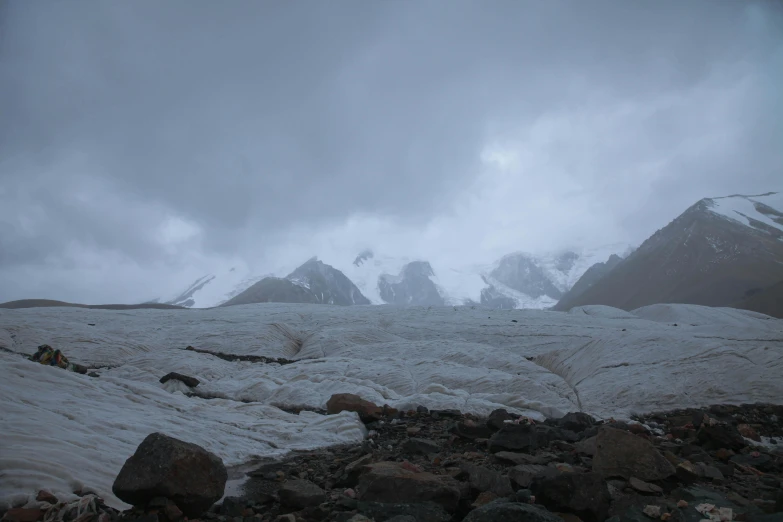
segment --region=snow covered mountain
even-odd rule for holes
[[[625,255],[629,250],[628,244],[614,244],[596,248],[563,251],[544,255],[535,255],[519,252],[508,255],[489,265],[439,264],[419,259],[389,255],[366,250],[355,256],[349,255],[328,259],[329,265],[343,274],[371,304],[384,304],[428,306],[478,304],[492,308],[525,308],[542,309],[554,306],[591,266],[618,254]],[[293,298],[299,302],[321,302],[313,296],[305,297],[302,292],[291,287],[292,274],[283,278],[271,276],[254,276],[248,271],[235,270],[205,276],[194,282],[176,298],[165,302],[182,306],[201,308],[218,306],[228,302],[254,285],[263,297],[262,302],[288,302]]]
[[[183,291],[174,298],[165,300],[165,304],[176,305],[191,308],[209,308],[218,306],[239,294],[260,280],[271,275],[254,275],[247,268],[233,267],[227,270],[205,275],[193,282]]]
[[[370,302],[352,282],[340,271],[314,257],[309,260],[284,278],[267,277],[259,281],[234,297],[224,302],[221,306],[274,302],[281,303],[297,303],[332,304],[345,306],[370,304]]]
[[[627,310],[656,303],[686,303],[713,306],[736,306],[754,294],[769,289],[773,296],[775,286],[783,280],[783,196],[779,192],[752,196],[738,195],[700,200],[668,225],[651,236],[631,255],[581,293],[566,296],[556,305],[555,310],[567,310],[575,306],[594,304],[608,305]]]

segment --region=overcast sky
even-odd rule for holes
[[[638,244],[701,197],[783,190],[783,2],[711,0],[637,2],[505,0],[291,1],[0,1],[0,301],[33,297],[85,302],[133,302],[172,293],[213,269],[241,262],[259,272],[293,268],[311,255],[351,257],[367,246],[390,255],[423,256],[440,265],[486,262],[512,250],[539,252],[620,242]]]

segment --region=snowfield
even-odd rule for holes
[[[687,305],[653,305],[630,313],[603,306],[581,307],[566,313],[531,310],[490,310],[467,307],[415,308],[266,304],[202,310],[148,310],[118,311],[59,308],[0,310],[0,434],[0,503],[19,503],[42,487],[66,493],[86,487],[102,495],[113,506],[124,507],[110,492],[115,475],[145,436],[156,430],[206,447],[231,467],[288,451],[358,441],[366,434],[355,413],[325,416],[314,413],[288,414],[277,407],[323,408],[332,393],[351,392],[378,403],[406,409],[420,405],[484,414],[501,407],[539,419],[579,410],[601,417],[622,418],[636,412],[720,403],[783,402],[783,321],[752,312]],[[30,354],[44,342],[62,350],[71,361],[100,369],[98,379],[27,361],[18,354]],[[230,362],[208,354],[183,350],[189,345],[212,352],[291,359],[297,362],[283,365],[254,362]],[[202,382],[194,391],[202,397],[187,397],[183,383],[158,381],[171,370],[195,377]]]

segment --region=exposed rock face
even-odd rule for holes
[[[484,306],[494,309],[515,309],[518,305],[517,300],[500,292],[494,285],[490,284],[482,290],[480,296],[480,303]]]
[[[320,261],[316,258],[312,258],[284,278],[267,277],[256,283],[243,292],[222,304],[221,306],[271,302],[326,304],[332,304],[345,306],[354,305],[367,305],[371,303],[350,280],[340,271]]]
[[[435,275],[429,262],[423,261],[416,261],[406,264],[398,276],[384,274],[379,277],[378,284],[381,298],[389,304],[419,306],[442,306],[446,303],[430,277]]]
[[[596,439],[596,448],[592,463],[594,471],[605,477],[621,477],[628,479],[633,476],[643,480],[661,480],[675,474],[675,470],[672,465],[649,441],[625,431],[608,427],[601,427]]]
[[[492,278],[512,289],[534,298],[540,297],[545,295],[556,299],[562,297],[562,291],[555,286],[546,273],[531,257],[525,254],[518,253],[509,255],[501,259],[498,265],[490,274]]]
[[[370,259],[374,258],[374,254],[372,250],[364,250],[358,254],[353,263],[356,267],[360,266]]]
[[[623,259],[616,254],[612,254],[606,262],[598,263],[591,266],[573,286],[572,288],[561,297],[561,300],[567,302],[576,298],[599,281],[613,270]]]
[[[570,293],[559,301],[554,310],[565,311],[579,305],[606,305],[626,310],[630,310],[657,303],[683,303],[713,306],[740,306],[755,290],[771,288],[783,280],[783,209],[775,209],[762,202],[771,195],[704,199],[697,202],[669,224],[651,236],[633,253],[596,282],[578,294]],[[739,206],[745,210],[726,212],[722,207]],[[774,298],[774,289],[770,294]]]
[[[123,501],[136,506],[144,506],[156,497],[164,497],[174,501],[181,511],[190,518],[197,518],[223,496],[227,477],[227,471],[220,458],[195,444],[189,443],[158,433],[153,433],[146,437],[134,453],[124,464],[112,487],[113,493]]]
[[[460,497],[460,490],[455,480],[449,477],[440,476],[425,472],[416,472],[405,468],[402,463],[394,462],[380,462],[363,467],[364,471],[359,480],[360,500],[388,503],[414,503],[431,501],[440,505],[449,512],[453,512],[457,507]]]

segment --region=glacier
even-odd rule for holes
[[[416,308],[275,304],[257,304],[205,310],[138,310],[120,311],[59,308],[0,310],[1,403],[0,504],[19,504],[43,487],[60,494],[87,489],[102,495],[110,505],[125,507],[110,491],[118,470],[147,434],[155,430],[204,446],[233,467],[292,451],[360,441],[367,433],[355,413],[326,416],[305,410],[296,415],[280,409],[322,409],[331,394],[347,392],[399,408],[452,408],[482,416],[499,407],[540,419],[579,410],[601,417],[628,418],[631,414],[712,403],[783,402],[783,321],[753,312],[691,305],[653,305],[629,312],[602,306],[579,307],[567,313],[533,310],[492,310],[467,306]],[[33,363],[23,357],[45,343],[63,350],[71,361],[95,368],[101,377],[95,378]],[[263,356],[295,361],[289,364],[228,361],[210,354],[184,350],[188,345],[214,353]],[[175,380],[160,385],[159,378],[173,370],[202,380],[194,394]]]

